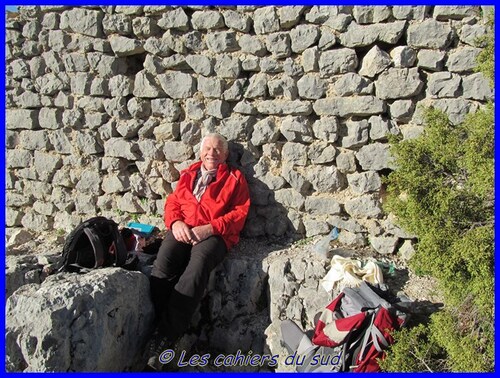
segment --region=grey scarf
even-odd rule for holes
[[[207,187],[210,183],[215,177],[217,172],[217,169],[210,170],[206,170],[202,165],[201,168],[197,176],[197,181],[193,190],[193,194],[198,201],[199,202],[203,193],[204,193]]]

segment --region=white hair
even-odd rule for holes
[[[217,133],[209,133],[204,136],[200,144],[200,151],[202,150],[204,143],[206,139],[212,138],[216,139],[222,143],[224,152],[228,152],[228,141],[221,135]]]

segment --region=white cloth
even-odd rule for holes
[[[331,267],[327,274],[321,281],[321,285],[327,292],[331,291],[337,282],[341,290],[345,287],[356,287],[360,285],[363,280],[368,282],[374,285],[383,284],[383,274],[381,269],[374,261],[368,261],[364,264],[359,260],[349,258],[345,258],[341,256],[335,255],[331,261]]]
[[[193,194],[197,200],[199,202],[203,193],[204,193],[207,187],[210,183],[215,177],[217,172],[217,169],[210,170],[206,170],[203,166],[201,166],[201,170],[199,176],[200,176],[196,183],[194,188],[193,190]]]

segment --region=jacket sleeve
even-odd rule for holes
[[[173,193],[169,194],[165,202],[164,209],[164,222],[167,229],[170,230],[172,225],[175,221],[180,220],[184,221],[183,216],[181,211],[181,207],[178,201],[178,195],[181,185],[184,185],[184,181],[187,175],[186,175],[179,180],[178,184]]]
[[[250,199],[248,185],[246,180],[243,175],[240,174],[232,196],[231,197],[231,202],[228,210],[226,214],[209,222],[213,228],[214,234],[219,235],[238,235],[241,231],[243,229],[250,205]]]

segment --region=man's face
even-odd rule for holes
[[[228,155],[228,151],[224,151],[223,143],[216,138],[208,137],[204,142],[200,154],[200,158],[205,169],[208,170],[216,169],[219,165],[219,164],[224,163]]]

